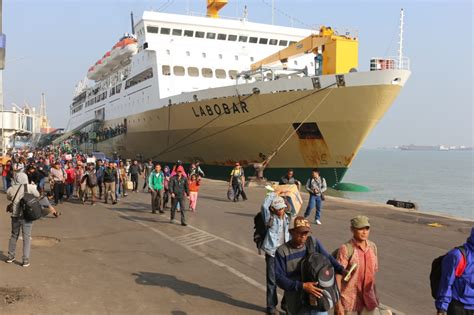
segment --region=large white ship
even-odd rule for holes
[[[236,161],[248,167],[260,162],[266,164],[265,177],[278,178],[289,168],[293,168],[297,177],[306,178],[309,169],[317,167],[332,187],[340,181],[369,133],[391,105],[410,75],[405,58],[381,58],[372,60],[371,71],[358,72],[358,40],[351,34],[338,35],[333,29],[323,27],[318,31],[248,22],[245,18],[236,20],[150,12],[144,12],[140,20],[134,24],[133,34],[124,36],[88,70],[88,82],[82,81],[76,88],[66,135],[74,133],[88,133],[90,143],[85,143],[83,150],[96,150],[131,158],[138,156],[172,164],[179,159],[187,163],[200,160],[210,176],[225,177]],[[208,15],[216,17],[217,11],[227,1],[209,1]],[[97,137],[99,131],[118,127],[125,131],[111,137]]]

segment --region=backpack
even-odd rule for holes
[[[302,260],[300,265],[301,271],[301,282],[318,282],[318,287],[324,290],[321,298],[317,298],[303,291],[303,303],[312,309],[318,311],[327,311],[335,307],[340,298],[340,294],[335,277],[335,271],[329,259],[322,254],[315,251],[315,246],[313,238],[310,236],[307,240],[305,245],[307,251],[305,256]]]
[[[27,221],[34,221],[42,217],[42,207],[40,203],[39,202],[39,198],[36,197],[32,194],[28,192],[28,188],[27,184],[24,184],[24,194],[22,198],[20,200],[19,206],[23,214],[23,218]]]
[[[273,217],[271,216],[269,221],[266,225],[264,218],[263,213],[264,212],[260,211],[254,216],[254,228],[253,239],[255,243],[259,253],[260,255],[261,251],[260,250],[267,233],[269,227],[271,227],[273,223]]]
[[[430,275],[431,296],[435,299],[439,298],[438,297],[440,281],[442,273],[442,262],[444,258],[445,258],[447,254],[438,257],[433,260]],[[463,273],[466,266],[466,254],[464,246],[457,247],[457,249],[461,252],[462,256],[461,260],[456,268],[455,276],[460,277]]]
[[[95,187],[97,185],[97,181],[98,182],[96,173],[92,172],[88,173],[86,182],[88,187]]]

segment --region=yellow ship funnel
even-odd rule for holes
[[[228,0],[207,0],[207,16],[213,18],[219,18],[218,12],[228,3]]]

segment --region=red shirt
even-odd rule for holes
[[[200,181],[191,181],[191,180],[188,182],[189,186],[189,191],[192,192],[198,192],[200,187]]]
[[[375,309],[379,304],[375,287],[375,275],[378,270],[378,261],[373,247],[368,243],[364,251],[352,240],[351,240],[354,251],[350,259],[348,258],[347,245],[342,245],[339,249],[337,259],[342,266],[347,270],[355,263],[357,264],[357,269],[353,272],[349,282],[342,280],[341,291],[341,299],[344,310],[354,312],[360,312],[364,310],[364,308],[370,311]]]
[[[75,181],[76,174],[74,169],[73,168],[69,168],[65,170],[66,174],[66,184],[73,184]]]

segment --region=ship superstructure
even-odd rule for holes
[[[94,149],[130,157],[140,156],[170,163],[180,159],[190,163],[198,159],[205,164],[210,174],[223,175],[237,161],[248,166],[258,163],[268,164],[266,175],[271,178],[288,168],[294,168],[297,175],[306,172],[308,168],[319,167],[331,185],[339,182],[367,135],[390,106],[411,73],[397,60],[380,58],[373,61],[378,71],[358,72],[357,39],[348,34],[340,35],[330,28],[322,28],[318,31],[254,23],[244,19],[232,20],[151,12],[146,12],[134,26],[135,34],[124,36],[89,69],[88,77],[96,81],[92,84],[79,83],[70,110],[69,132],[88,132],[93,138],[97,129],[123,127],[127,132],[112,139],[92,139]]]

